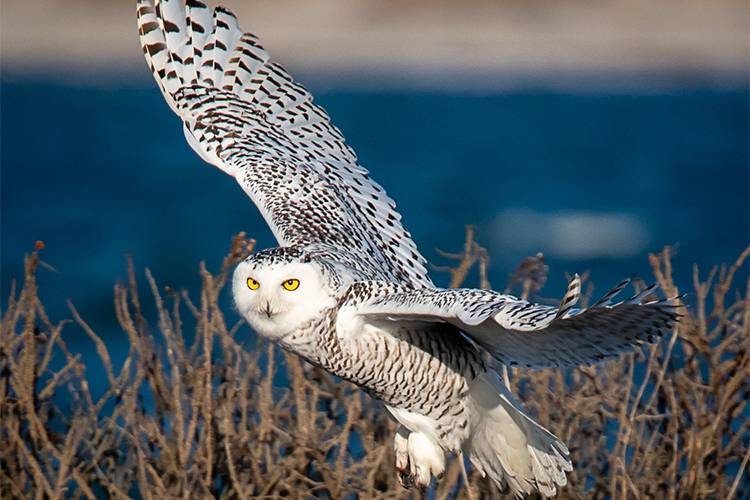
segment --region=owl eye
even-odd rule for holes
[[[292,291],[297,289],[299,285],[299,280],[295,279],[291,279],[284,282],[283,285],[284,288],[289,291]]]
[[[260,286],[258,282],[254,279],[249,277],[248,279],[247,277],[247,285],[249,289],[253,290],[257,290]]]

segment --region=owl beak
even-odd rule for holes
[[[266,305],[266,309],[264,311],[268,318],[271,319],[273,314],[272,310],[271,309],[270,301],[267,301]]]

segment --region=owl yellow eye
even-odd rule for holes
[[[283,285],[284,288],[289,291],[292,291],[297,289],[299,285],[299,280],[295,279],[291,279],[284,282]]]
[[[252,290],[256,290],[259,288],[259,284],[256,280],[252,278],[248,278],[247,280],[247,284],[248,288]]]

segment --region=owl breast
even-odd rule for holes
[[[466,405],[470,381],[488,369],[478,352],[452,325],[414,321],[380,321],[362,324],[359,332],[342,331],[331,321],[328,328],[322,328],[318,337],[318,349],[322,354],[317,363],[338,377],[356,384],[372,397],[383,402],[400,422],[415,431],[413,422],[402,422],[402,415],[427,417],[418,421],[427,428],[419,429],[434,436],[436,440],[450,449],[456,449],[468,433],[470,412]]]

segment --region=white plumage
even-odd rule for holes
[[[623,282],[589,310],[573,309],[580,293],[580,280],[574,277],[559,309],[540,305],[488,290],[446,290],[434,288],[419,252],[382,187],[371,180],[324,110],[312,103],[312,96],[269,57],[255,36],[241,32],[234,14],[218,6],[212,13],[201,0],[187,0],[184,11],[178,0],[137,1],[140,36],[146,59],[170,107],[181,118],[188,143],[204,160],[233,176],[260,210],[281,246],[253,254],[235,268],[232,289],[238,310],[255,330],[292,352],[356,384],[383,404],[401,425],[394,442],[397,470],[402,483],[425,487],[445,470],[445,451],[467,455],[475,466],[501,484],[505,481],[518,496],[538,490],[547,497],[555,494],[572,468],[567,446],[530,418],[483,357],[483,349],[501,363],[535,368],[591,363],[617,355],[645,341],[652,342],[677,318],[670,300],[641,303],[655,287],[613,306],[611,299],[628,283]]]

